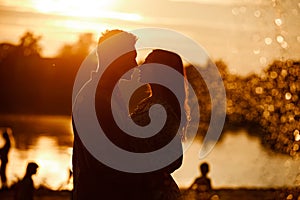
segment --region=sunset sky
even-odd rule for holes
[[[101,1],[87,0],[83,1],[75,0],[71,1],[67,0],[0,0],[0,26],[1,30],[0,41],[16,43],[21,35],[28,30],[42,36],[43,56],[55,56],[62,44],[75,42],[79,33],[93,32],[96,40],[104,30],[115,28],[127,30],[148,27],[159,27],[171,29],[182,33],[191,38],[204,47],[212,59],[222,59],[229,65],[231,72],[246,74],[250,72],[258,72],[275,58],[299,58],[300,52],[300,0],[281,1],[275,0],[173,0],[148,0],[144,1],[136,0],[123,1],[119,0]]]

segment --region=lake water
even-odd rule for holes
[[[215,188],[228,187],[272,187],[295,186],[300,184],[300,161],[285,155],[281,155],[266,151],[260,143],[259,138],[251,137],[244,131],[237,132],[227,132],[219,143],[215,147],[211,153],[203,160],[199,160],[198,156],[201,144],[195,141],[185,153],[183,166],[173,174],[173,175],[180,187],[188,187],[199,174],[199,164],[204,161],[210,163],[210,171],[208,175],[212,179],[212,183]],[[0,115],[0,129],[1,133],[7,126],[12,139],[12,148],[9,154],[9,162],[7,172],[9,184],[11,184],[24,175],[27,162],[34,161],[38,163],[40,167],[37,174],[34,178],[36,186],[43,184],[53,189],[72,189],[72,181],[68,182],[69,174],[69,169],[71,169],[72,143],[72,136],[71,121],[70,117],[62,116],[7,115]],[[0,138],[0,147],[4,144]]]

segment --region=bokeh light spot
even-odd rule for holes
[[[263,92],[263,88],[261,87],[256,87],[255,92],[258,94],[262,94]]]
[[[283,36],[282,35],[278,35],[276,38],[276,39],[278,43],[282,43],[284,40]]]
[[[239,14],[239,9],[237,8],[233,8],[232,10],[232,14],[236,16],[237,15]]]
[[[298,151],[299,149],[299,145],[298,144],[294,144],[293,149],[294,151]]]
[[[261,12],[258,10],[257,9],[254,13],[254,16],[258,18],[261,16]]]
[[[266,37],[265,39],[265,43],[266,45],[270,45],[272,43],[272,39],[270,37]]]
[[[282,24],[282,20],[279,18],[275,19],[274,21],[277,26],[281,26]]]
[[[282,48],[286,49],[288,47],[288,43],[285,41],[283,41],[281,45]]]
[[[292,97],[291,93],[289,92],[288,91],[285,95],[285,99],[288,100],[290,100]]]
[[[265,65],[267,61],[266,57],[260,57],[260,63],[264,65],[264,63]]]
[[[281,72],[281,76],[285,77],[286,75],[287,77],[287,70],[283,69]]]
[[[273,79],[277,78],[278,74],[277,76],[277,72],[273,71],[270,73],[270,77]]]
[[[257,55],[258,54],[260,54],[260,49],[255,49],[254,48],[253,53]]]
[[[295,141],[300,141],[300,134],[299,130],[296,129],[294,132],[294,137]]]

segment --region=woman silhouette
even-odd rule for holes
[[[187,112],[181,114],[181,108],[187,108],[186,103],[186,95],[184,82],[180,83],[176,83],[178,87],[177,88],[184,98],[180,99],[176,98],[172,91],[161,85],[152,83],[148,84],[148,87],[151,91],[151,95],[147,98],[138,103],[137,107],[131,115],[132,118],[138,125],[145,126],[150,123],[149,112],[150,107],[155,104],[159,104],[163,106],[167,114],[167,119],[164,126],[160,131],[160,132],[153,136],[145,139],[143,146],[135,146],[141,152],[149,152],[157,150],[164,147],[166,145],[174,138],[178,145],[172,151],[179,153],[180,157],[167,166],[155,171],[143,174],[142,182],[144,193],[144,199],[155,200],[174,200],[180,198],[180,190],[171,175],[174,171],[180,167],[182,163],[182,148],[181,139],[183,135],[182,129],[187,125]],[[147,57],[144,64],[148,64],[153,63],[165,65],[170,67],[178,72],[183,76],[185,76],[184,68],[180,56],[172,52],[164,50],[156,49],[151,52]],[[146,82],[149,76],[166,76],[166,74],[160,74],[155,72],[155,68],[160,66],[157,65],[151,68],[141,68],[141,73],[140,82]],[[164,77],[168,81],[172,81],[172,77]],[[165,155],[162,155],[160,159],[163,160]],[[182,118],[184,122],[180,122]]]
[[[7,182],[6,171],[8,160],[8,154],[11,147],[11,144],[9,136],[7,132],[5,131],[2,136],[5,141],[5,142],[4,146],[0,149],[0,157],[1,161],[0,174],[2,184],[2,188],[7,188]]]

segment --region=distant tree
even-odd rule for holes
[[[81,58],[87,56],[91,49],[92,45],[96,44],[95,43],[94,37],[92,33],[84,33],[80,35],[79,36],[78,41],[73,44],[65,44],[60,50],[58,54],[58,57],[73,57],[75,56]]]
[[[77,53],[87,55],[90,51],[93,44],[95,44],[95,42],[93,38],[93,34],[91,33],[85,33],[80,35],[78,40],[76,44],[75,43],[75,48],[76,52],[79,52]]]
[[[16,46],[12,44],[8,43],[1,43],[0,46],[0,63],[12,52],[16,49]]]
[[[19,43],[18,47],[17,47],[19,51],[20,51],[23,56],[40,56],[42,51],[42,49],[39,43],[42,37],[40,36],[36,36],[31,32],[25,32],[21,37]]]

